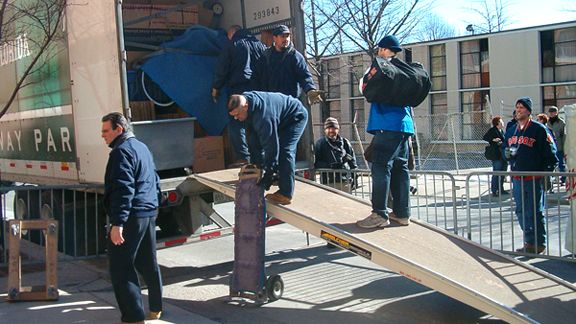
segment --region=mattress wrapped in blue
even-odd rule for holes
[[[211,89],[216,61],[220,53],[227,43],[226,34],[222,31],[213,30],[202,26],[193,26],[182,35],[173,40],[162,45],[162,49],[147,59],[141,68],[146,74],[151,79],[182,109],[192,116],[196,117],[200,125],[204,128],[208,135],[220,135],[229,121],[226,107],[227,91],[221,91],[220,98],[217,103],[212,102]]]

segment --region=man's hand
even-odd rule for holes
[[[112,226],[110,232],[110,238],[113,244],[116,245],[120,245],[124,243],[123,232],[123,227],[119,226]]]
[[[219,90],[220,89],[212,88],[211,95],[213,99],[214,103],[217,103],[219,98],[220,93]]]
[[[321,97],[321,91],[313,89],[307,92],[308,100],[308,101],[310,105],[322,102],[323,101]]]

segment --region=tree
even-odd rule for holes
[[[421,24],[418,30],[415,34],[414,39],[417,41],[428,41],[452,37],[456,36],[455,28],[447,23],[447,22],[437,15],[435,14],[430,14]]]
[[[59,52],[55,45],[58,41],[63,39],[62,32],[62,24],[66,0],[0,0],[0,69],[10,64],[17,64],[16,73],[13,83],[8,81],[10,88],[6,90],[9,95],[5,98],[0,98],[0,118],[5,115],[20,91],[26,87],[38,82],[38,78],[30,78],[35,74],[39,73],[51,59]]]
[[[474,23],[468,22],[473,32],[488,33],[500,31],[504,30],[506,26],[510,24],[510,19],[506,12],[508,4],[506,0],[484,0],[478,1],[479,7],[469,9],[479,17],[480,23]]]
[[[374,51],[378,41],[384,36],[390,34],[396,35],[401,41],[407,38],[414,30],[423,19],[429,10],[432,3],[428,0],[382,0],[378,1],[370,0],[332,0],[335,6],[340,6],[339,17],[331,20],[341,31],[350,47],[363,51],[372,58],[375,56]],[[345,45],[344,48],[349,47]]]
[[[340,6],[331,7],[330,1],[316,0],[311,0],[304,3],[306,40],[306,52],[313,75],[316,77],[318,90],[327,93],[326,88],[326,80],[328,73],[330,73],[323,62],[323,58],[327,55],[339,54],[343,53],[341,29],[332,22],[338,20],[338,12],[343,8]],[[321,117],[323,118],[330,115],[328,104],[325,101],[321,103]],[[333,9],[323,9],[329,7]]]

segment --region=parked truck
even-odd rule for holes
[[[0,119],[0,181],[4,184],[33,184],[37,189],[17,190],[14,204],[16,218],[50,217],[60,220],[60,251],[75,255],[102,254],[106,219],[101,205],[103,176],[109,152],[100,135],[101,117],[108,113],[118,111],[129,117],[137,137],[146,143],[152,151],[168,204],[160,212],[158,219],[162,237],[159,241],[160,247],[231,234],[231,225],[212,210],[216,194],[210,189],[187,179],[188,173],[201,171],[192,167],[199,162],[193,150],[206,132],[196,116],[190,114],[165,94],[161,101],[148,89],[145,100],[131,101],[130,87],[133,83],[160,87],[134,68],[163,48],[161,44],[172,41],[191,27],[204,26],[212,30],[237,25],[249,29],[271,46],[271,29],[280,24],[290,25],[296,48],[303,52],[304,44],[303,15],[300,0],[273,0],[269,1],[247,0],[196,1],[170,0],[68,0],[55,39],[26,80],[27,86],[20,89],[8,110]],[[26,34],[15,33],[12,39],[0,39],[0,108],[6,105],[19,77],[38,49],[40,33],[31,32]],[[308,127],[299,145],[297,169],[312,168],[312,127]],[[226,140],[216,137],[210,147],[225,152],[220,168],[229,163],[232,150]],[[14,0],[10,3],[32,3],[45,0]],[[19,18],[14,29],[27,18]],[[191,86],[186,82],[181,82],[182,87]]]

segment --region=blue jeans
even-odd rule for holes
[[[121,245],[114,245],[109,238],[108,241],[109,271],[115,295],[121,314],[121,322],[133,322],[144,321],[145,315],[137,271],[142,275],[148,287],[149,293],[149,310],[155,312],[162,311],[162,281],[156,255],[156,248],[155,217],[138,218],[130,215],[123,229],[123,235],[125,242]]]
[[[546,237],[545,220],[543,215],[544,205],[544,190],[542,190],[543,182],[543,178],[533,179],[527,180],[513,179],[513,193],[516,206],[515,211],[519,224],[524,233],[524,242],[530,244],[537,246],[544,246],[546,242]]]
[[[241,122],[235,119],[230,115],[230,120],[228,125],[228,129],[229,139],[234,149],[235,157],[236,160],[243,160],[250,161],[250,155],[248,146],[247,142],[246,131],[246,127],[245,122]]]
[[[491,183],[491,192],[494,194],[500,193],[504,190],[503,186],[504,182],[504,176],[492,176]],[[492,161],[493,171],[506,171],[508,165],[506,161],[502,160],[494,160]]]
[[[386,131],[382,131],[375,134],[372,144],[373,146],[373,160],[371,168],[373,185],[372,198],[372,211],[386,219],[388,218],[387,209],[387,197],[391,193],[393,200],[393,210],[397,217],[402,218],[406,218],[410,217],[409,199],[409,172],[408,167],[409,147],[408,140],[410,135],[405,133]]]
[[[301,120],[295,121],[287,127],[282,128],[278,130],[279,144],[278,170],[279,180],[279,190],[282,195],[291,198],[293,195],[294,189],[295,167],[297,145],[299,140],[302,135],[307,124],[308,114],[306,110],[304,110],[304,116]]]

